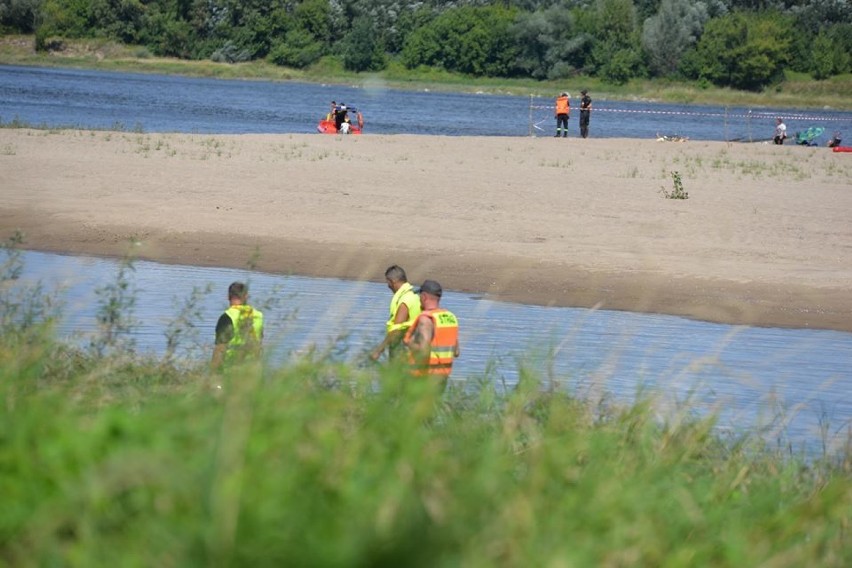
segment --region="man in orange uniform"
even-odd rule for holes
[[[557,127],[555,137],[568,137],[568,123],[570,112],[570,107],[569,94],[566,92],[562,92],[560,96],[556,98],[555,113],[557,121]]]
[[[425,280],[418,291],[423,311],[407,333],[403,341],[409,349],[409,365],[413,376],[428,376],[440,379],[445,387],[451,371],[454,359],[460,356],[458,336],[458,320],[453,313],[439,306],[442,293],[442,286],[434,280]]]

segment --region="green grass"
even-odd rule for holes
[[[75,40],[65,39],[65,50],[56,54],[35,52],[33,36],[0,36],[0,63],[6,64],[89,68],[113,71],[125,71],[234,79],[292,80],[355,85],[371,88],[394,88],[443,91],[475,92],[550,97],[563,90],[576,92],[585,87],[596,100],[643,100],[673,103],[733,106],[852,109],[852,73],[822,81],[816,81],[802,74],[789,73],[779,85],[758,93],[711,87],[703,88],[692,82],[638,79],[621,86],[604,83],[598,79],[585,77],[554,81],[538,81],[530,79],[478,78],[431,68],[406,69],[396,61],[381,73],[353,73],[344,70],[339,59],[327,56],[306,70],[285,68],[263,61],[232,64],[151,57],[143,47],[127,46],[100,39]]]
[[[122,275],[99,291],[103,329],[91,348],[71,348],[55,341],[42,320],[55,321],[58,311],[41,289],[13,291],[21,260],[7,247],[7,260],[0,268],[0,440],[0,564],[12,566],[479,566],[852,566],[849,532],[852,513],[852,442],[839,454],[808,461],[767,445],[751,433],[725,439],[715,432],[713,417],[695,418],[687,406],[665,419],[658,416],[652,397],[641,397],[632,405],[595,404],[552,389],[522,367],[518,387],[501,395],[487,379],[442,393],[429,382],[409,380],[393,367],[355,368],[313,355],[280,367],[253,365],[222,376],[209,374],[202,363],[139,356],[119,337],[133,319],[113,313],[134,303]]]

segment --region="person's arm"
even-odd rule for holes
[[[434,333],[434,325],[431,317],[422,317],[418,319],[409,347],[417,364],[424,365],[428,364],[431,347],[431,343]]]
[[[458,339],[457,338],[454,348],[454,358],[456,358],[460,357],[460,348]]]
[[[233,337],[234,332],[233,328],[233,324],[229,316],[222,314],[217,322],[214,348],[211,363],[211,367],[214,371],[220,368],[223,361],[227,346]]]
[[[386,334],[385,338],[383,340],[370,354],[370,358],[375,361],[380,358],[385,349],[401,340],[405,332],[403,329],[394,329]],[[400,324],[406,322],[409,316],[409,310],[407,304],[401,303],[397,311],[394,321],[395,324]]]

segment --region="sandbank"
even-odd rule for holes
[[[428,277],[438,280],[448,289],[525,303],[662,313],[730,324],[852,330],[852,156],[814,147],[691,141],[679,143],[652,140],[502,137],[438,137],[411,135],[332,136],[315,134],[261,135],[216,135],[65,130],[0,129],[0,237],[23,230],[26,249],[122,257],[133,239],[140,241],[133,251],[141,259],[204,266],[243,267],[256,256],[256,269],[276,273],[382,281],[385,267],[400,263],[415,283]],[[673,191],[672,172],[678,172],[689,199],[665,199],[660,190]]]

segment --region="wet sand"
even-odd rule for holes
[[[713,142],[658,142],[653,140],[386,136],[152,134],[71,130],[0,129],[0,237],[22,229],[27,249],[121,257],[131,249],[141,259],[204,266],[244,267],[256,257],[257,269],[276,273],[382,281],[386,266],[401,264],[415,283],[428,277],[441,281],[445,288],[527,303],[663,313],[734,324],[852,330],[852,156],[818,148]],[[688,200],[665,199],[660,190],[673,191],[672,171],[679,172]]]

